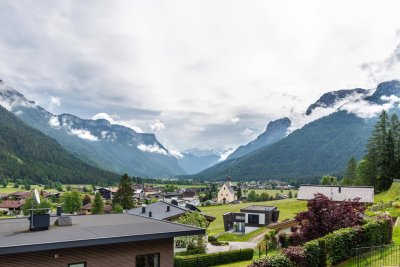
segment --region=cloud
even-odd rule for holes
[[[49,125],[53,128],[58,128],[60,127],[60,123],[58,117],[59,116],[52,116],[49,120]]]
[[[248,136],[252,134],[254,131],[248,128],[244,129],[244,130],[239,133],[244,136]]]
[[[135,126],[132,122],[119,120],[119,117],[116,115],[111,115],[107,113],[103,112],[95,114],[92,118],[93,120],[97,120],[102,119],[106,120],[110,122],[110,124],[119,125],[121,125],[130,128],[136,132],[139,133],[143,133],[143,130],[139,127]]]
[[[90,131],[81,129],[74,129],[70,128],[69,131],[69,133],[77,136],[82,139],[84,139],[90,141],[98,141],[98,138],[90,133]]]
[[[50,106],[57,106],[57,107],[61,105],[61,99],[59,97],[51,96],[50,97]]]
[[[176,150],[171,150],[170,148],[169,153],[175,157],[175,158],[179,159],[184,157],[184,155],[180,152]]]
[[[226,160],[228,156],[234,152],[236,150],[233,148],[229,148],[229,149],[225,151],[221,154],[219,160],[217,161],[221,161],[219,162]]]
[[[234,124],[238,123],[240,120],[240,118],[238,117],[232,117],[231,119],[230,117],[230,122]]]
[[[160,121],[159,119],[156,119],[152,121],[149,125],[150,129],[154,131],[158,131],[165,130],[166,128],[165,124]]]
[[[150,145],[146,145],[142,144],[137,146],[138,149],[144,152],[154,153],[163,154],[161,155],[166,155],[168,154],[166,150],[161,148],[156,144]]]

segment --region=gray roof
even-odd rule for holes
[[[224,183],[224,184],[228,190],[231,194],[235,194],[234,190],[230,184],[231,183],[228,182]]]
[[[27,218],[9,219],[0,220],[0,255],[25,252],[42,251],[46,250],[109,244],[114,244],[128,242],[160,239],[191,235],[204,234],[204,229],[163,221],[136,216],[128,214],[110,214],[106,215],[93,215],[71,216],[73,225],[71,226],[52,226],[58,217],[51,217],[51,226],[49,230],[41,231],[29,231],[29,222]]]
[[[252,205],[241,209],[241,211],[270,211],[276,209],[278,208],[274,206],[268,206],[256,205]]]
[[[366,203],[374,203],[374,187],[362,186],[359,187],[355,186],[329,186],[307,185],[301,185],[299,190],[297,200],[308,200],[313,199],[315,194],[320,193],[326,196],[332,200],[337,201],[352,200],[356,198],[360,198],[359,202]]]
[[[158,202],[146,205],[146,212],[142,214],[142,207],[131,209],[126,212],[129,214],[136,215],[145,217],[149,217],[149,213],[151,210],[152,214],[152,218],[154,218],[160,220],[167,220],[170,218],[178,217],[182,215],[187,212],[191,212],[191,210],[171,204],[162,201],[158,201]],[[216,219],[214,217],[203,214],[201,215],[205,216],[207,220],[212,220]],[[170,206],[170,211],[167,211],[167,206]]]

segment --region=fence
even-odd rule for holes
[[[357,248],[355,249],[356,257],[356,267],[371,267],[394,266],[400,266],[400,246],[392,244],[391,245],[379,246],[369,247]]]

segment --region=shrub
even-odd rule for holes
[[[354,228],[345,228],[336,231],[324,237],[326,244],[327,259],[330,264],[336,264],[346,259],[350,258],[353,254],[353,249],[357,244],[353,241],[356,236],[357,232]]]
[[[175,256],[174,261],[176,267],[194,267],[192,266],[201,267],[205,267],[224,264],[241,261],[250,260],[253,258],[254,249],[243,249],[241,250],[235,250],[217,253],[203,254],[188,256]]]
[[[212,242],[217,241],[217,238],[213,236],[208,236],[208,242]]]
[[[307,264],[306,253],[303,247],[299,246],[291,246],[283,250],[283,252],[286,257],[290,259],[294,266],[299,267],[305,267],[309,266]]]
[[[280,244],[282,248],[287,248],[289,245],[289,238],[288,234],[287,234],[283,232],[282,232],[278,234],[278,239]]]
[[[181,256],[195,255],[200,254],[205,254],[206,252],[205,248],[203,247],[189,247],[189,245],[187,251],[177,252],[176,255]]]
[[[280,254],[275,254],[275,255],[258,260],[255,261],[250,265],[247,267],[293,267],[293,265],[291,261],[284,255]]]
[[[322,246],[325,247],[324,243],[321,247],[320,241],[318,240],[313,240],[315,241],[310,241],[304,244],[304,249],[306,257],[307,265],[309,267],[317,267],[321,266],[321,267],[326,265],[325,250],[326,249],[322,249]]]
[[[265,234],[264,238],[267,243],[268,249],[272,249],[277,248],[278,242],[276,235],[276,231],[274,230],[270,230]]]

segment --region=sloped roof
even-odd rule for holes
[[[11,209],[20,208],[24,203],[24,201],[21,201],[17,200],[19,201],[9,200],[5,200],[0,203],[0,208],[6,208],[10,209],[11,207]]]
[[[326,196],[332,200],[337,201],[352,200],[356,198],[360,198],[359,202],[366,203],[374,203],[374,187],[362,186],[333,186],[311,185],[301,185],[299,189],[297,200],[309,200],[313,199],[315,194],[320,193]]]
[[[158,201],[158,202],[146,205],[146,208],[145,213],[142,213],[142,207],[131,209],[126,212],[129,214],[136,215],[145,217],[149,217],[149,213],[151,210],[152,214],[152,218],[154,218],[160,220],[167,220],[171,218],[175,218],[180,216],[187,212],[191,212],[191,210],[171,204],[162,201]],[[202,215],[209,221],[211,221],[215,220],[215,217],[203,214]],[[170,206],[170,211],[167,211],[167,206]]]
[[[234,189],[232,187],[229,183],[230,182],[227,182],[222,185],[225,186],[231,194],[235,194]]]
[[[189,226],[127,214],[108,214],[106,215],[84,215],[70,216],[74,225],[61,227],[57,226],[53,226],[57,217],[51,217],[51,227],[45,231],[29,231],[29,222],[27,218],[9,219],[0,220],[0,255],[17,253],[21,253],[39,251],[90,246],[97,245],[114,244],[137,241],[152,240],[182,236],[204,234],[206,230],[199,228]]]

